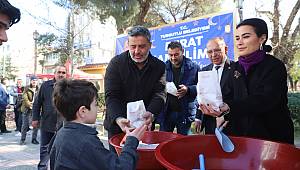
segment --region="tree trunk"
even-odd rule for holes
[[[290,87],[291,90],[294,91],[294,83],[293,79],[289,74],[288,76]]]
[[[278,53],[280,51],[279,49],[280,45],[279,36],[279,21],[280,23],[279,19],[280,15],[279,10],[279,0],[275,0],[274,5],[274,11],[273,16],[274,16],[272,20],[273,24],[273,34],[271,40],[273,48],[274,46],[274,50],[273,52],[274,56],[279,57],[280,57]]]
[[[138,17],[137,20],[136,24],[138,25],[142,25],[146,22],[144,20],[146,15],[148,12],[150,8],[150,3],[151,5],[152,0],[138,0],[138,2],[140,7],[139,11],[140,10],[137,16]]]

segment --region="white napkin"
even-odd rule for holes
[[[220,111],[219,107],[223,104],[221,89],[220,84],[218,80],[218,76],[217,71],[213,70],[215,71],[206,71],[198,72],[197,94],[197,98],[200,103],[205,105],[208,104],[212,105],[213,109],[217,111]]]
[[[160,144],[150,144],[144,143],[141,141],[140,140],[138,147],[138,149],[156,149],[156,147]]]
[[[175,96],[176,96],[177,89],[174,83],[175,82],[166,82],[166,89],[167,93],[171,94]]]
[[[131,102],[127,103],[127,119],[130,120],[130,125],[133,127],[137,128],[142,126],[144,122],[144,120],[142,116],[146,111],[143,101],[144,100],[138,100],[140,101]]]
[[[137,149],[156,149],[156,147],[160,144],[150,144],[144,143],[141,141],[140,141],[138,146]],[[124,147],[124,143],[123,143],[119,145],[122,147]]]

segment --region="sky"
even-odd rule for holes
[[[57,30],[50,26],[42,22],[37,20],[33,17],[31,15],[40,17],[51,21],[55,25],[60,28],[64,28],[65,26],[67,15],[67,11],[62,8],[58,7],[49,0],[9,0],[10,3],[20,9],[21,13],[21,18],[20,22],[14,25],[7,31],[8,37],[8,42],[5,43],[4,46],[8,45],[11,51],[13,65],[19,68],[18,77],[23,79],[29,73],[33,73],[34,57],[34,46],[33,33],[36,29],[41,35],[47,32],[58,32]]]
[[[268,10],[272,11],[273,9],[273,4],[274,0],[243,0],[243,19],[251,18],[253,17],[257,17],[257,15],[255,9],[255,8],[259,8],[261,10]],[[291,11],[291,9],[295,4],[297,0],[281,0],[280,3],[280,9],[281,19],[282,23],[285,23]],[[236,6],[233,2],[233,0],[224,0],[224,2],[222,5],[222,9],[227,10],[236,10]],[[261,17],[267,21],[268,19],[269,18],[263,17]],[[295,27],[297,23],[298,22],[294,22],[293,26]],[[300,14],[299,11],[297,15],[299,18]],[[289,5],[286,4],[288,1]]]
[[[67,15],[67,11],[64,9],[55,5],[49,0],[13,0],[9,0],[10,2],[21,10],[21,19],[19,23],[10,28],[8,32],[9,39],[15,43],[22,43],[29,40],[28,38],[32,39],[33,44],[33,40],[32,35],[35,30],[42,34],[50,31],[57,32],[53,27],[43,23],[42,20],[37,20],[31,16],[35,16],[38,18],[42,18],[48,20],[55,25],[60,28],[64,28],[65,26]],[[24,40],[20,41],[20,37],[25,37]]]
[[[11,27],[8,31],[8,38],[9,40],[6,44],[10,46],[10,49],[13,49],[15,54],[13,61],[15,61],[17,67],[20,67],[24,73],[32,72],[33,68],[34,48],[33,32],[36,30],[42,34],[48,32],[60,33],[56,29],[40,21],[38,21],[33,17],[31,15],[40,17],[48,20],[59,28],[64,28],[66,23],[67,14],[66,10],[53,4],[51,0],[9,0],[10,3],[17,7],[21,9],[21,21]],[[262,9],[272,10],[273,6],[272,4],[272,0],[244,0],[243,7],[243,15],[244,19],[254,17],[256,17],[255,7],[265,6]],[[282,0],[280,5],[282,13],[282,21],[286,21],[291,10],[290,8],[295,4],[296,0]],[[236,10],[236,6],[233,2],[233,0],[224,0],[224,2],[222,5],[222,11]],[[288,1],[290,5],[284,5],[282,4]],[[294,25],[295,27],[296,23],[295,21]]]

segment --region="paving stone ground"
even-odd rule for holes
[[[14,136],[18,133],[14,131],[15,128],[13,123],[7,121],[8,129],[12,131],[12,133],[6,133],[2,135],[0,135],[0,169],[3,170],[35,170],[37,169],[37,165],[39,161],[39,145],[35,145],[31,143],[31,131],[28,132],[29,135],[27,135],[26,140],[26,145],[19,145],[20,137],[21,136]],[[99,137],[104,144],[106,148],[108,148],[107,137],[101,136]],[[38,141],[40,141],[40,136],[38,133]]]

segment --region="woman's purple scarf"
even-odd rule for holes
[[[266,52],[262,50],[258,50],[248,55],[244,56],[240,56],[238,59],[239,64],[243,66],[246,76],[248,73],[248,72],[252,66],[256,64],[261,62],[264,59]]]

